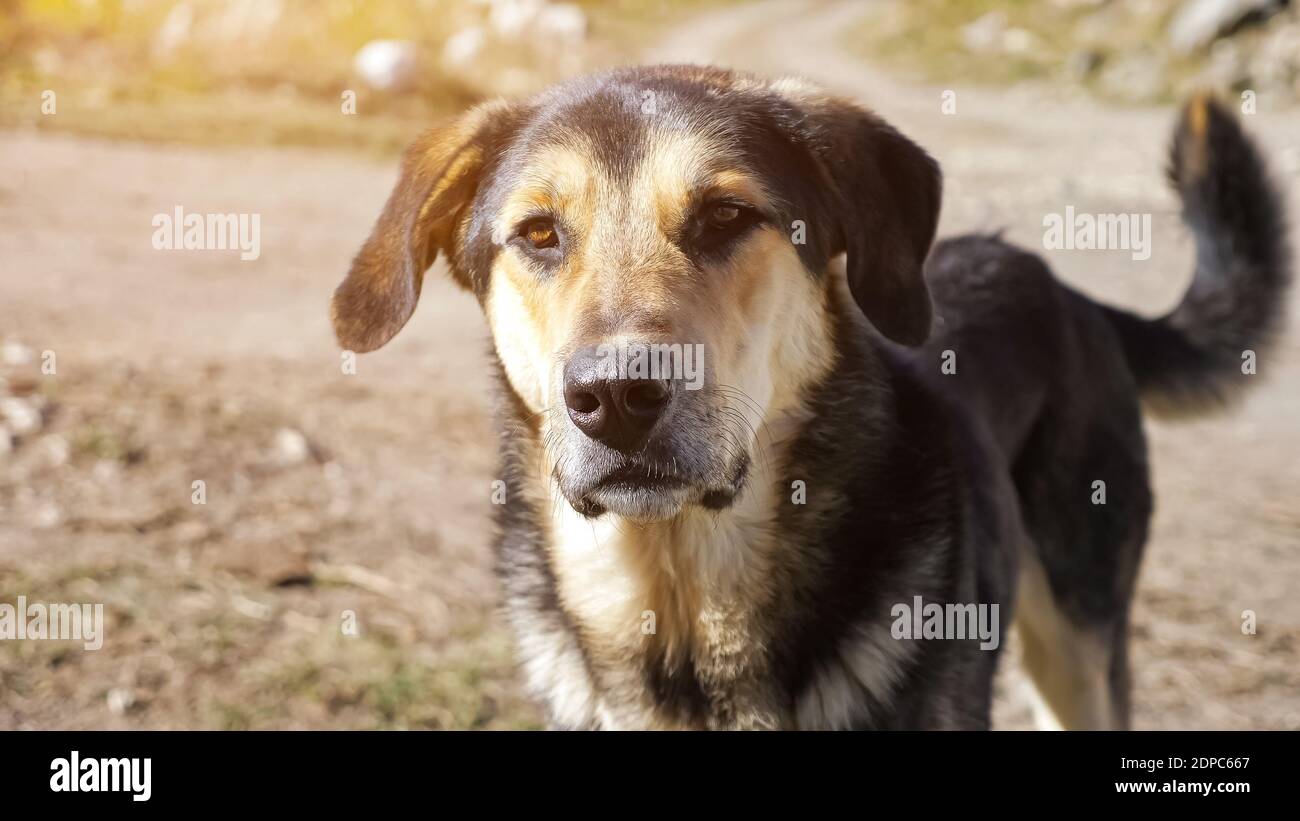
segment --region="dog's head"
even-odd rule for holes
[[[405,156],[399,183],[333,300],[333,323],[342,346],[357,351],[375,350],[398,332],[414,311],[424,272],[442,251],[456,280],[478,296],[509,386],[532,416],[556,487],[576,510],[592,517],[608,511],[638,521],[669,518],[691,504],[718,510],[731,504],[747,478],[759,426],[798,409],[801,395],[827,375],[835,356],[830,312],[838,278],[879,333],[902,345],[918,345],[929,333],[930,301],[921,270],[936,228],[940,196],[939,168],[927,154],[871,113],[795,81],[767,82],[721,70],[671,66],[625,69],[564,84],[523,103],[490,103],[418,139]]]

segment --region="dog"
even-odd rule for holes
[[[1017,628],[1045,727],[1123,728],[1129,725],[1128,615],[1153,505],[1141,410],[1186,415],[1223,406],[1257,380],[1243,376],[1243,351],[1262,356],[1281,327],[1291,266],[1281,198],[1258,151],[1226,108],[1204,96],[1185,106],[1172,143],[1168,172],[1197,245],[1196,273],[1179,306],[1156,320],[1099,304],[1056,280],[1041,259],[994,236],[968,235],[933,244],[941,201],[941,168],[926,152],[867,109],[796,79],[771,80],[704,66],[623,68],[567,82],[521,102],[491,101],[413,142],[388,202],[332,299],[332,324],[343,348],[366,353],[388,342],[413,315],[425,272],[441,253],[454,280],[477,297],[491,333],[503,496],[495,508],[498,573],[524,676],[556,729],[988,729],[999,643],[935,622],[932,607],[990,610]],[[913,603],[926,611],[925,635],[910,635],[908,611]],[[699,351],[694,382],[680,370]]]

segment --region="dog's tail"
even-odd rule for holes
[[[1179,304],[1170,314],[1151,321],[1119,309],[1103,308],[1121,338],[1126,357],[1146,405],[1156,413],[1182,415],[1223,406],[1256,378],[1253,373],[1281,328],[1286,314],[1285,298],[1291,279],[1291,262],[1283,200],[1271,180],[1261,154],[1229,110],[1209,97],[1197,96],[1185,106],[1171,144],[1168,177],[1181,198],[1183,217],[1195,236],[1196,262],[1194,278]]]

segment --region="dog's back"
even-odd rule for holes
[[[1124,726],[1127,722],[1127,617],[1152,505],[1140,409],[1181,417],[1224,406],[1257,381],[1251,362],[1267,354],[1283,320],[1291,270],[1283,207],[1258,153],[1233,117],[1211,100],[1198,97],[1185,110],[1172,142],[1169,174],[1198,247],[1195,275],[1180,304],[1166,316],[1150,320],[1095,302],[1058,282],[1040,258],[991,236],[966,236],[938,243],[925,269],[936,307],[934,333],[923,349],[904,352],[935,391],[957,398],[987,430],[1016,485],[1025,531],[1018,608],[1029,668],[1046,703],[1039,712],[1041,723],[1078,727]],[[951,369],[934,368],[947,351],[954,361]]]

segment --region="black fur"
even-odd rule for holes
[[[1231,399],[1242,380],[1242,354],[1249,349],[1261,355],[1277,336],[1286,313],[1284,298],[1293,277],[1284,203],[1267,172],[1263,158],[1232,115],[1216,101],[1198,101],[1204,116],[1203,135],[1193,132],[1190,107],[1182,116],[1171,144],[1168,177],[1182,200],[1184,218],[1194,234],[1197,251],[1195,276],[1181,303],[1168,315],[1150,322],[1118,309],[1103,309],[1118,331],[1130,366],[1141,391],[1165,405],[1221,404]]]

